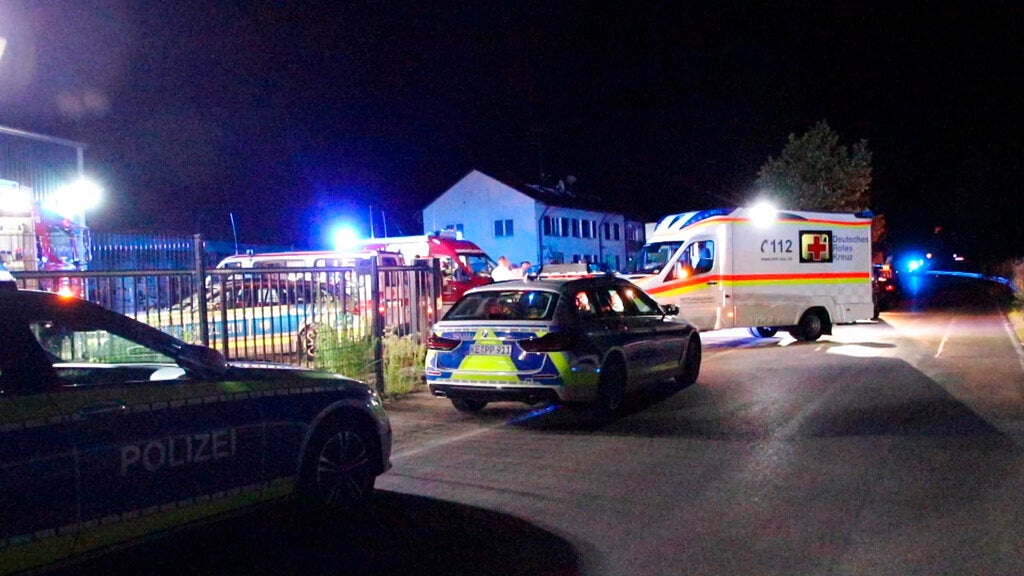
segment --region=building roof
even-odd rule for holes
[[[632,218],[612,201],[583,191],[580,186],[576,185],[572,176],[568,176],[553,183],[532,183],[512,182],[495,178],[475,169],[468,174],[475,172],[498,182],[548,206],[587,210],[608,213],[623,214],[628,218]]]

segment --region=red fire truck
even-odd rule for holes
[[[89,259],[89,238],[88,229],[68,219],[41,209],[40,205],[33,201],[31,189],[8,180],[0,180],[0,259],[8,270],[13,272],[24,271],[76,271],[85,269]],[[54,279],[41,279],[35,287],[71,296],[83,296],[83,281],[79,278],[61,277]]]
[[[439,261],[443,277],[442,298],[442,306],[450,306],[468,289],[492,282],[491,273],[496,264],[480,247],[451,233],[443,232],[435,234],[398,237],[390,237],[360,240],[353,243],[352,249],[369,250],[376,250],[402,253],[408,263],[416,259],[434,258]]]

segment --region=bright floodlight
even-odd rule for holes
[[[767,202],[760,202],[749,208],[751,222],[758,227],[768,227],[774,222],[777,211],[774,206]]]
[[[0,60],[2,60],[6,45],[7,41],[4,37],[0,36]]]
[[[333,246],[336,251],[349,251],[358,239],[358,235],[353,228],[347,225],[338,225],[335,229],[332,235],[332,240]]]
[[[53,212],[65,218],[73,218],[95,207],[99,204],[102,193],[102,189],[95,183],[82,177],[75,182],[59,188],[44,201],[43,208],[48,211]]]

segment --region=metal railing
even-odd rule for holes
[[[387,342],[400,337],[423,343],[437,315],[441,291],[441,273],[435,261],[417,261],[415,265],[382,267],[371,259],[356,267],[225,269],[205,269],[200,254],[194,271],[170,270],[95,272],[19,272],[13,273],[21,288],[68,292],[156,327],[182,340],[215,348],[232,360],[268,361],[340,371],[329,362],[341,350],[359,349],[368,352],[367,368],[349,376],[372,381],[380,392],[385,389],[383,368]]]

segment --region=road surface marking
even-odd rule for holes
[[[951,332],[954,320],[950,320],[950,322],[942,339],[939,345],[935,358],[939,358],[943,351],[944,347],[946,343],[949,339],[950,332]]]

